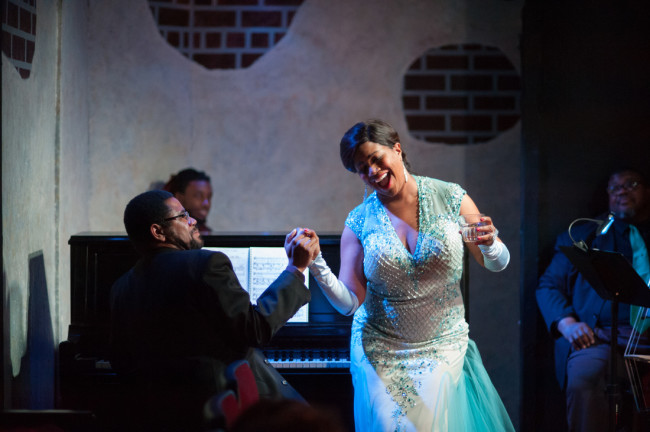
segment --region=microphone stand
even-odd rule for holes
[[[607,390],[609,405],[609,431],[615,432],[618,421],[620,394],[620,388],[617,377],[617,357],[618,319],[619,293],[615,291],[611,304],[611,311],[612,323],[610,339],[610,372],[609,383]],[[603,228],[599,228],[598,235],[603,235],[608,232],[614,221],[614,214],[610,213],[607,221]]]
[[[609,383],[607,387],[607,391],[609,404],[609,430],[612,432],[616,431],[616,428],[618,421],[620,394],[620,388],[617,377],[617,357],[618,315],[618,310],[619,304],[618,297],[619,293],[616,292],[611,301],[611,312],[612,322],[610,342],[610,370]]]
[[[620,388],[618,384],[618,373],[617,362],[618,356],[616,351],[618,347],[618,292],[615,292],[611,303],[612,311],[612,326],[609,344],[610,357],[609,364],[609,384],[607,387],[607,395],[609,402],[609,431],[615,432],[618,421],[618,414],[621,395]],[[614,222],[614,214],[610,212],[607,222],[603,228],[598,228],[598,235],[606,234],[609,230]]]

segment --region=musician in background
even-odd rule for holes
[[[569,246],[573,244],[567,232],[557,237],[554,258],[541,277],[536,292],[537,302],[551,335],[556,338],[555,347],[556,374],[561,387],[566,390],[567,418],[570,431],[598,432],[608,430],[609,409],[607,391],[610,352],[611,302],[603,300],[560,250],[559,246]],[[576,241],[584,240],[588,247],[622,253],[647,283],[650,276],[650,271],[647,252],[650,246],[650,186],[642,173],[635,169],[625,168],[612,172],[608,182],[609,209],[615,220],[605,234],[602,226],[592,222],[583,223],[572,227],[572,236]],[[618,318],[618,343],[622,353],[632,330],[630,319],[630,305],[619,303]],[[650,332],[644,331],[640,345],[648,345]],[[606,220],[609,215],[602,215],[600,219]],[[622,358],[617,365],[624,365]]]
[[[198,229],[202,235],[210,234],[212,230],[206,223],[208,214],[211,207],[211,201],[213,193],[210,181],[210,177],[203,172],[191,168],[187,168],[171,176],[168,182],[164,185],[163,189],[172,193],[180,202],[189,213],[191,217],[196,220]]]
[[[310,293],[304,283],[304,271],[320,250],[315,232],[305,236],[305,230],[295,230],[284,244],[290,264],[259,297],[255,306],[247,293],[241,286],[226,255],[201,249],[203,241],[197,227],[197,222],[171,193],[157,190],[142,193],[131,200],[124,211],[124,224],[130,239],[142,257],[132,269],[115,282],[111,291],[111,363],[124,383],[132,385],[133,393],[139,395],[136,414],[141,415],[142,425],[129,421],[134,430],[183,431],[197,430],[201,427],[203,403],[211,396],[224,389],[223,368],[235,360],[247,359],[255,376],[260,397],[286,397],[302,399],[264,359],[260,351],[252,348],[265,344],[310,298]]]

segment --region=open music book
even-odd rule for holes
[[[245,290],[249,292],[251,299],[256,300],[259,296],[280,274],[285,269],[288,264],[288,259],[284,247],[205,247],[202,249],[219,251],[227,255],[232,263],[234,271],[240,283]],[[308,310],[309,304],[306,304],[287,322],[292,323],[308,323]],[[305,284],[309,288],[309,281],[308,268],[305,271]]]

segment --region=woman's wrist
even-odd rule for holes
[[[485,257],[492,258],[496,257],[499,253],[502,247],[503,243],[496,240],[496,234],[494,240],[490,245],[483,244],[479,244],[478,246],[482,253]]]
[[[506,268],[510,259],[510,254],[505,244],[495,239],[491,245],[478,245],[479,248],[483,256],[483,264],[489,271],[498,272]]]

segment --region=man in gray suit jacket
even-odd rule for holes
[[[284,243],[290,264],[253,304],[247,292],[241,287],[227,256],[219,252],[200,250],[203,243],[195,221],[172,194],[164,191],[149,191],[134,197],[127,206],[124,215],[125,227],[130,239],[142,255],[137,264],[114,284],[111,293],[111,363],[123,381],[132,387],[145,406],[139,408],[142,422],[136,429],[174,430],[200,429],[202,405],[210,396],[225,388],[223,368],[235,360],[248,359],[255,375],[261,397],[292,396],[291,389],[267,363],[260,361],[260,352],[253,349],[264,344],[310,299],[310,293],[304,283],[304,270],[319,252],[318,238],[313,231],[300,229],[296,237]]]

